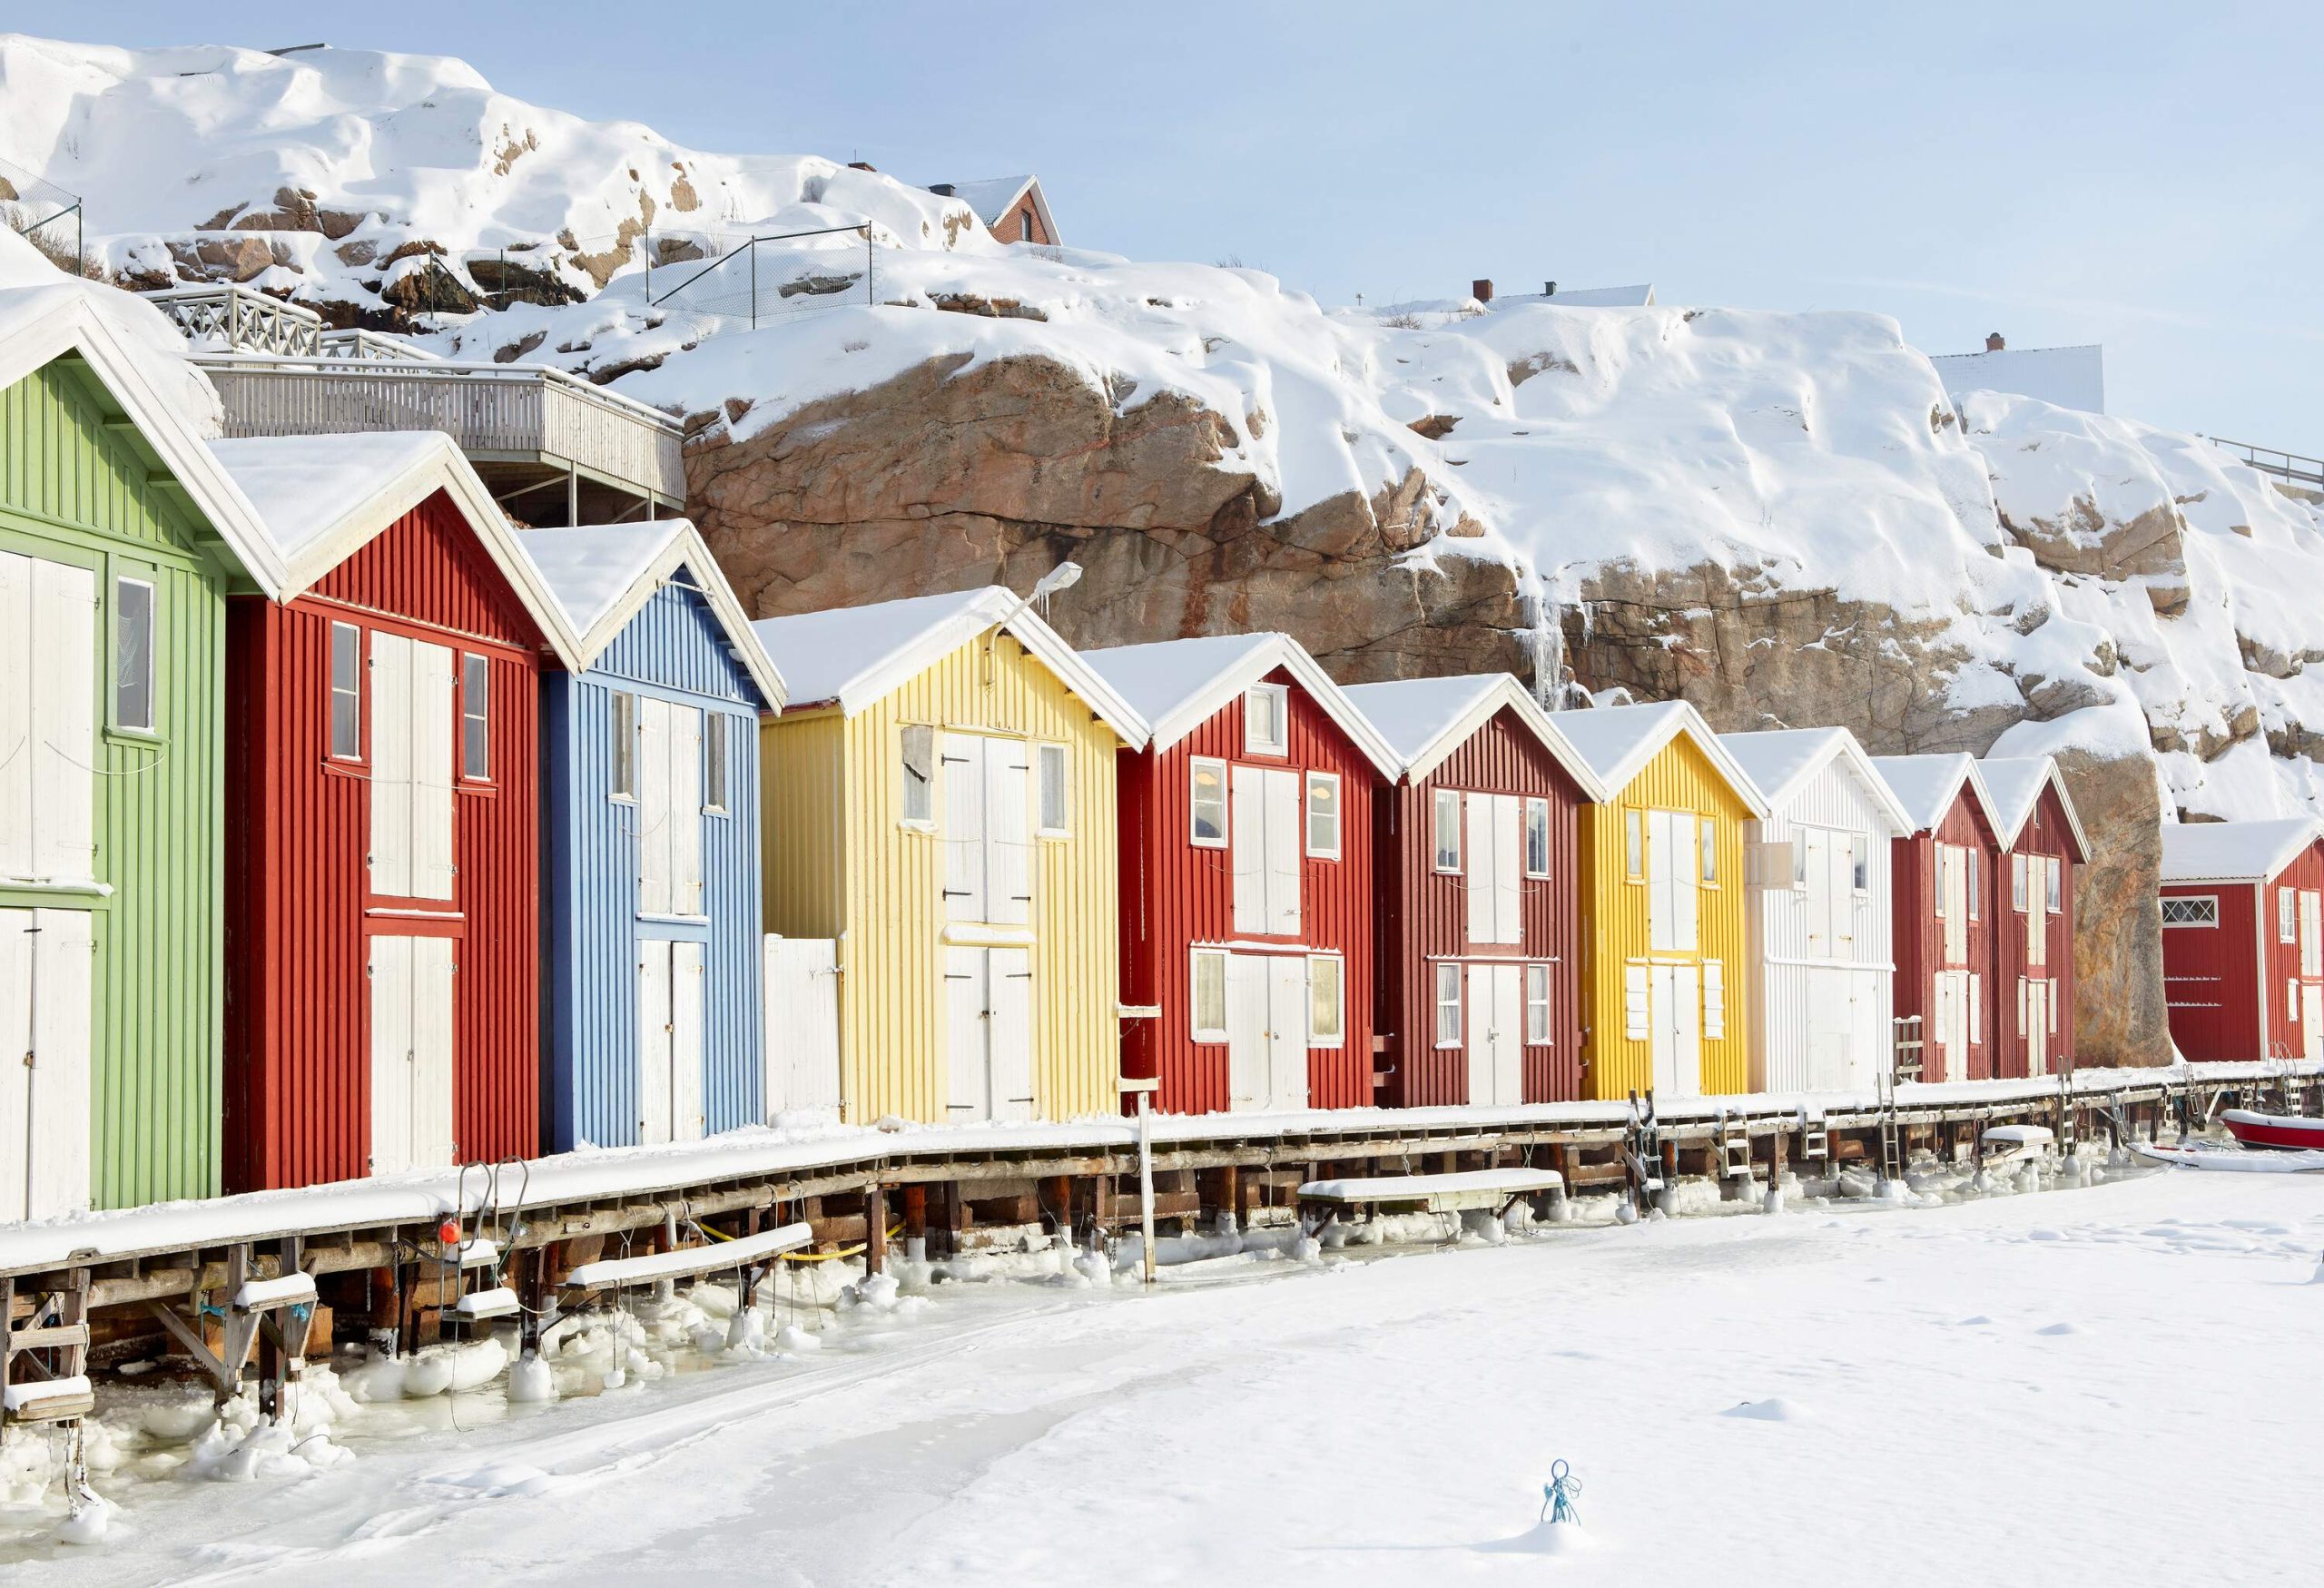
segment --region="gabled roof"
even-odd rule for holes
[[[1159,752],[1180,741],[1249,687],[1278,669],[1286,670],[1385,778],[1393,781],[1402,774],[1403,761],[1364,715],[1298,642],[1281,633],[1265,632],[1245,635],[1201,636],[1085,652],[1087,660],[1151,724],[1151,745]]]
[[[1851,732],[1842,727],[1771,730],[1719,735],[1719,740],[1746,769],[1773,808],[1783,807],[1835,760],[1841,762],[1890,818],[1896,836],[1913,832],[1912,818]]]
[[[2166,824],[2162,827],[2162,881],[2166,883],[2268,883],[2279,875],[2307,848],[2324,839],[2324,824],[2312,817],[2244,822]]]
[[[139,439],[184,493],[194,512],[217,534],[228,557],[265,594],[279,598],[285,575],[256,508],[210,452],[202,430],[168,386],[173,375],[200,380],[190,365],[175,370],[156,350],[137,347],[91,299],[101,288],[62,282],[0,291],[0,389],[7,388],[61,358],[78,358],[135,428]]]
[[[1036,175],[1027,174],[931,184],[931,192],[961,200],[976,213],[989,230],[996,227],[1002,217],[1029,191],[1044,231],[1052,238],[1059,236]]]
[[[689,520],[675,518],[615,525],[528,529],[518,534],[518,543],[560,605],[576,636],[579,667],[589,668],[662,587],[684,568],[724,631],[734,654],[772,710],[783,709],[785,686],[715,560]]]
[[[788,710],[835,705],[845,716],[857,715],[901,685],[998,625],[1013,636],[1134,749],[1147,742],[1147,720],[1017,595],[1002,586],[980,588],[754,621],[751,627],[789,686]]]
[[[2045,755],[2034,757],[1989,757],[1980,760],[1979,772],[1992,795],[2003,849],[2013,848],[2034,812],[2044,787],[2054,789],[2077,849],[2075,859],[2087,862],[2091,846],[2053,758]]]
[[[1907,836],[1932,830],[1940,824],[1965,784],[1971,796],[1998,836],[2003,827],[1996,805],[1974,757],[1962,752],[1871,757],[1871,764],[1890,788],[1907,815]]]
[[[1592,768],[1611,798],[1617,796],[1668,744],[1683,735],[1694,743],[1757,817],[1769,814],[1767,800],[1754,781],[1693,707],[1682,700],[1563,711],[1547,715]]]
[[[1392,681],[1348,686],[1344,692],[1389,745],[1402,764],[1403,778],[1415,783],[1423,780],[1472,735],[1503,709],[1513,712],[1593,803],[1610,797],[1594,772],[1517,678],[1503,673]]]
[[[579,670],[577,639],[559,604],[467,458],[443,431],[417,431],[254,438],[210,441],[207,448],[260,512],[268,543],[285,571],[276,600],[293,600],[436,492],[442,491],[462,513],[487,557],[512,588],[558,659],[568,668]]]

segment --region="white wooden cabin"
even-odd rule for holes
[[[1910,819],[1850,732],[1837,727],[1721,735],[1721,742],[1765,794],[1770,814],[1747,829],[1748,965],[1750,981],[1749,1085],[1753,1092],[1869,1091],[1887,1068],[1893,1050],[1892,841],[1910,831]]]

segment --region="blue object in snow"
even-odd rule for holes
[[[1543,1485],[1544,1500],[1541,1519],[1552,1523],[1579,1523],[1578,1512],[1572,1501],[1582,1487],[1581,1481],[1571,1475],[1569,1464],[1561,1458],[1553,1462],[1551,1481]]]

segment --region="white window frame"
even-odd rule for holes
[[[1699,818],[1699,856],[1700,887],[1716,888],[1721,885],[1718,858],[1718,826],[1715,817],[1706,815]]]
[[[1433,870],[1438,874],[1462,875],[1463,856],[1462,833],[1462,800],[1460,791],[1440,787],[1433,792],[1431,839]]]
[[[1551,847],[1550,802],[1545,798],[1527,797],[1523,807],[1524,834],[1524,874],[1528,879],[1545,880],[1551,876]],[[1537,870],[1534,864],[1534,847],[1538,832],[1541,864]]]
[[[1870,893],[1870,837],[1861,833],[1850,833],[1843,835],[1847,845],[1851,863],[1852,891],[1860,899],[1868,898]]]
[[[2024,913],[2028,911],[2030,895],[2028,857],[2021,852],[2012,854],[2012,896],[2014,912]]]
[[[113,581],[113,644],[114,664],[110,701],[111,726],[114,731],[150,735],[158,733],[158,647],[160,617],[155,581],[129,575],[115,575]],[[143,683],[146,719],[142,722],[128,721],[122,712],[121,648],[124,607],[121,594],[127,587],[143,590],[145,597],[144,673]]]
[[[489,784],[492,780],[491,661],[488,656],[470,651],[460,652],[459,713],[459,780],[464,784]],[[483,770],[471,770],[469,757],[469,725],[474,721],[481,725]],[[475,709],[473,668],[482,667],[481,710]]]
[[[1039,742],[1036,746],[1037,837],[1060,840],[1070,835],[1071,810],[1071,791],[1068,747],[1059,742]],[[1051,773],[1054,769],[1056,809],[1050,809]]]
[[[1344,856],[1344,808],[1342,803],[1342,780],[1337,774],[1309,771],[1304,778],[1305,806],[1304,819],[1305,853],[1308,857],[1337,861]],[[1331,841],[1328,846],[1317,843],[1315,795],[1319,785],[1328,785],[1330,790],[1326,815],[1331,826]]]
[[[729,773],[728,766],[730,720],[725,713],[705,710],[703,719],[704,755],[704,814],[724,816],[730,814],[727,798]]]
[[[1313,1048],[1342,1048],[1346,1041],[1346,981],[1343,958],[1335,954],[1316,954],[1308,957],[1309,990],[1309,1033],[1307,1045]],[[1320,1008],[1317,993],[1321,985],[1318,977],[1327,972],[1334,994],[1335,1026],[1327,1030],[1319,1017]]]
[[[1288,753],[1288,686],[1277,684],[1256,684],[1246,688],[1244,698],[1245,745],[1247,753],[1275,757],[1286,756]],[[1262,714],[1253,708],[1263,698],[1270,703],[1270,709],[1264,715],[1271,718],[1277,735],[1272,740],[1261,736]]]
[[[1647,882],[1645,814],[1641,809],[1632,807],[1624,809],[1625,883],[1642,885]]]
[[[1198,1043],[1226,1043],[1230,1038],[1226,1025],[1229,955],[1226,950],[1197,948],[1191,952],[1188,1012],[1192,1041]],[[1218,1023],[1213,1027],[1202,1023],[1202,982],[1206,965],[1216,965]]]
[[[2219,925],[2219,897],[2214,895],[2163,895],[2160,901],[2162,912],[2162,927],[2166,930],[2187,929],[2216,929]],[[2173,920],[2171,913],[2173,906],[2198,911],[2195,918]]]
[[[1525,1046],[1551,1046],[1554,1042],[1551,966],[1541,963],[1528,963],[1524,967]]]
[[[1973,922],[1982,921],[1982,851],[1974,845],[1965,845],[1965,883],[1967,919]]]
[[[330,625],[326,672],[330,720],[327,724],[327,739],[330,760],[359,762],[363,761],[365,705],[364,701],[365,652],[361,628],[359,625],[333,620]],[[343,695],[352,703],[352,746],[343,751],[340,748],[337,735],[337,703]],[[352,677],[343,688],[338,676],[339,643],[341,634],[348,636],[351,648]]]
[[[1228,847],[1231,835],[1228,791],[1229,780],[1229,763],[1223,758],[1190,757],[1188,773],[1189,816],[1188,842],[1196,847],[1224,849]],[[1216,837],[1203,836],[1198,823],[1205,802],[1199,792],[1199,775],[1206,768],[1216,773]]]
[[[609,704],[609,729],[612,740],[612,758],[609,769],[609,799],[621,803],[635,804],[637,791],[638,695],[629,691],[615,691]]]
[[[925,724],[907,724],[901,725],[895,767],[899,782],[899,824],[912,831],[930,833],[935,832],[938,792],[939,755],[934,726]],[[916,774],[913,767],[915,748],[920,752],[921,770]]]
[[[1462,1048],[1465,1043],[1464,976],[1462,965],[1455,962],[1440,960],[1434,967],[1435,984],[1433,991],[1433,1046],[1440,1050]],[[1447,1012],[1451,1015],[1451,1035],[1447,1034]]]
[[[2297,891],[2290,886],[2279,889],[2279,942],[2284,944],[2292,944],[2298,942],[2298,901]]]
[[[2063,860],[2056,856],[2043,857],[2044,885],[2043,889],[2044,909],[2048,914],[2063,914]]]

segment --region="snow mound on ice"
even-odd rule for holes
[[[2075,1335],[2085,1332],[2082,1326],[2070,1321],[2061,1321],[2037,1329],[2034,1333],[2046,1336],[2059,1336]]]
[[[1807,1420],[1810,1415],[1804,1406],[1782,1397],[1772,1397],[1765,1400],[1743,1402],[1720,1413],[1725,1417],[1773,1422],[1785,1422]]]
[[[1482,1553],[1557,1555],[1578,1553],[1595,1547],[1596,1541],[1578,1523],[1542,1521],[1526,1532],[1510,1538],[1478,1546]]]

